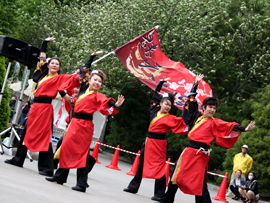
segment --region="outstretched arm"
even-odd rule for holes
[[[247,132],[252,130],[255,126],[255,121],[251,121],[247,127],[246,128],[242,126],[238,125],[235,125],[233,129],[234,131]]]
[[[188,95],[188,96],[195,95],[196,95],[197,88],[199,84],[204,76],[203,74],[198,74],[200,75],[197,75],[195,79],[194,84],[189,94]]]
[[[51,37],[49,37],[45,39],[42,43],[40,50],[40,60],[42,60],[42,58],[46,58],[46,53],[47,43],[50,41],[52,41],[56,39],[57,38]]]
[[[88,60],[86,62],[84,66],[85,67],[89,69],[90,69],[92,63],[94,58],[95,58],[96,55],[101,54],[104,52],[102,51],[97,51],[95,50],[90,56]]]

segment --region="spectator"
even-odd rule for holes
[[[235,172],[239,169],[242,171],[242,175],[241,175],[246,181],[245,177],[251,169],[252,168],[253,160],[247,153],[248,149],[248,147],[247,145],[243,145],[242,148],[242,152],[235,155],[233,162],[233,172],[231,176],[230,185],[232,185],[234,180],[236,176]],[[231,196],[232,194],[231,190],[229,188],[228,194],[227,192],[226,196]]]
[[[22,108],[22,112],[21,114],[18,122],[18,126],[21,128],[23,128],[23,125],[24,127],[26,117],[30,109],[30,103],[31,102],[27,101]]]
[[[254,172],[250,172],[248,176],[249,181],[243,187],[242,185],[240,189],[239,187],[239,193],[246,199],[242,201],[246,203],[257,202],[258,200],[258,183],[256,179],[256,176]]]
[[[236,172],[236,178],[234,178],[233,185],[230,185],[230,190],[233,191],[231,192],[235,194],[235,197],[231,198],[237,200],[241,197],[240,196],[239,191],[238,191],[240,187],[245,185],[245,181],[243,177],[241,177],[242,172],[239,168]]]

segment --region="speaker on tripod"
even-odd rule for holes
[[[2,55],[8,57],[10,61],[15,60],[29,67],[30,68],[35,68],[37,64],[40,51],[40,49],[31,45],[23,41],[6,36],[0,35],[0,55]]]
[[[28,45],[26,42],[9,37],[1,35],[0,36],[0,55],[2,55],[8,57],[10,61],[15,60],[21,63],[24,63],[27,53],[27,49]]]

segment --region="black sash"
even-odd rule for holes
[[[52,98],[48,97],[34,97],[34,98],[33,102],[36,103],[49,103],[49,105],[52,101]]]
[[[166,133],[162,133],[148,132],[148,133],[147,137],[155,139],[164,140],[166,139]]]
[[[74,112],[73,117],[78,119],[89,120],[93,120],[93,115],[92,114],[84,113],[80,113]]]
[[[199,142],[189,140],[188,144],[185,146],[197,149],[204,148],[206,150],[208,150],[209,146],[207,144]]]

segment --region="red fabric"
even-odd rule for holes
[[[179,187],[184,193],[188,194],[201,196],[202,192],[204,176],[209,160],[209,156],[200,151],[197,155],[198,149],[187,147],[182,154],[180,169],[176,177],[176,182]],[[241,133],[241,132],[234,136],[229,136],[232,132],[233,127],[238,124],[234,122],[228,122],[218,119],[214,118],[206,121],[196,128],[190,133],[188,138],[193,141],[200,142],[204,143],[210,146],[212,141],[216,138],[216,143],[221,146],[225,148],[229,148],[233,146],[237,140]]]
[[[184,105],[184,99],[188,94],[193,85],[196,75],[192,72],[187,69],[182,63],[176,62],[171,60],[162,52],[156,30],[154,28],[136,38],[124,45],[114,51],[119,59],[122,63],[131,73],[134,76],[149,87],[154,90],[160,80],[164,78],[170,78],[170,80],[166,83],[167,87],[162,87],[161,93],[166,92],[178,92],[176,97],[178,100],[174,103],[178,108],[182,110]],[[197,100],[201,106],[203,100],[208,96],[212,96],[212,91],[210,87],[206,82],[202,80],[198,87],[197,92]]]
[[[71,122],[67,131],[66,136],[61,147],[60,156],[60,168],[82,168],[86,166],[86,160],[89,150],[93,135],[94,125],[92,121],[85,120],[81,119],[73,118]],[[74,112],[80,113],[84,113],[93,114],[96,110],[105,115],[109,115],[118,113],[115,107],[109,107],[109,101],[111,100],[116,101],[111,98],[108,98],[104,95],[100,93],[95,93],[86,96],[79,101],[75,106]]]
[[[149,129],[150,132],[163,133],[167,133],[168,129],[171,129],[174,134],[179,134],[186,135],[187,133],[186,129],[186,125],[184,121],[181,117],[177,117],[173,115],[169,114],[165,116],[160,118],[153,123],[152,124]]]
[[[166,159],[167,141],[165,140],[161,140],[157,139],[147,138],[146,141],[144,156],[143,179],[144,178],[160,179],[165,173]]]
[[[189,134],[189,140],[200,142],[207,144],[209,146],[211,146],[211,142],[216,138],[216,143],[221,146],[225,148],[231,148],[237,140],[241,133],[242,132],[235,132],[235,136],[233,137],[228,136],[233,132],[232,130],[235,125],[240,125],[234,122],[227,122],[220,119],[215,118],[207,121],[206,121],[195,129]]]
[[[184,151],[182,155],[182,159],[179,173],[178,174],[176,180],[177,184],[183,193],[188,194],[201,196],[202,194],[203,184],[205,172],[205,169],[207,169],[210,156],[207,155],[200,151],[196,156],[198,149],[191,148],[187,147]]]
[[[27,148],[32,152],[48,151],[49,147],[49,144],[51,140],[52,132],[53,112],[53,108],[52,104],[34,103],[29,113],[27,124],[27,128],[25,137],[24,142]],[[58,88],[61,84],[75,76],[72,75],[57,75],[43,82],[36,90],[35,97],[48,97],[55,98],[58,92]],[[65,88],[74,88],[71,82],[70,85]]]
[[[165,173],[166,160],[167,142],[166,140],[160,140],[151,138],[147,138],[145,145],[144,159],[143,178],[149,178],[158,179],[162,177]],[[174,116],[174,115],[169,114],[167,115],[162,117],[158,119],[150,126],[149,131],[150,132],[163,133],[167,133],[168,129],[171,129],[173,133],[178,134],[185,134],[188,132],[184,130],[186,129],[186,125],[182,118]]]

